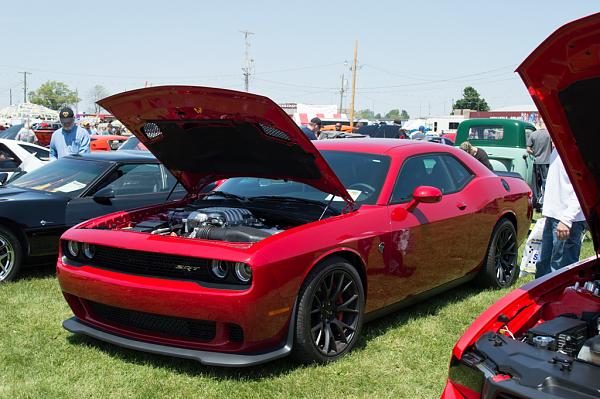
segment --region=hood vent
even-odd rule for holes
[[[144,134],[148,139],[152,140],[162,135],[162,132],[156,123],[148,122],[141,129]]]
[[[287,141],[291,141],[288,135],[284,132],[278,129],[266,125],[260,124],[260,126],[264,133],[272,137]]]

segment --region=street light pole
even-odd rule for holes
[[[352,97],[350,113],[350,127],[353,128],[354,126],[355,99],[356,76],[357,68],[357,54],[358,40],[355,41],[354,55],[353,66],[352,70],[353,74],[352,81]]]

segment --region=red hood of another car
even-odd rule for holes
[[[141,89],[122,93],[100,100],[98,104],[110,112],[119,120],[171,171],[188,191],[196,192],[210,182],[231,177],[256,177],[292,180],[308,184],[318,189],[341,197],[349,203],[353,203],[351,196],[316,148],[287,114],[269,98],[248,93],[214,88],[186,86],[163,86]]]
[[[597,120],[600,101],[600,12],[565,25],[557,30],[535,49],[517,69],[537,106],[567,170],[593,234],[596,251],[600,249],[600,127]]]

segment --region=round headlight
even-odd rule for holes
[[[89,259],[91,259],[94,257],[95,253],[95,247],[93,244],[85,243],[84,243],[82,247],[82,251],[85,257]]]
[[[228,262],[219,260],[213,260],[211,263],[211,271],[213,275],[219,279],[224,279],[227,275],[229,270],[229,266]]]
[[[244,263],[240,262],[236,262],[235,267],[235,274],[238,279],[243,283],[247,283],[251,280],[252,276],[252,270],[250,266]]]
[[[74,258],[78,256],[79,252],[79,243],[75,241],[68,241],[67,244],[67,250],[69,255]]]

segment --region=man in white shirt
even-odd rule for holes
[[[580,253],[583,233],[586,227],[586,222],[576,195],[563,164],[555,149],[551,155],[545,190],[545,200],[543,205],[542,214],[546,219],[542,237],[542,245],[540,259],[536,265],[536,278],[541,277],[553,271],[578,261]]]

